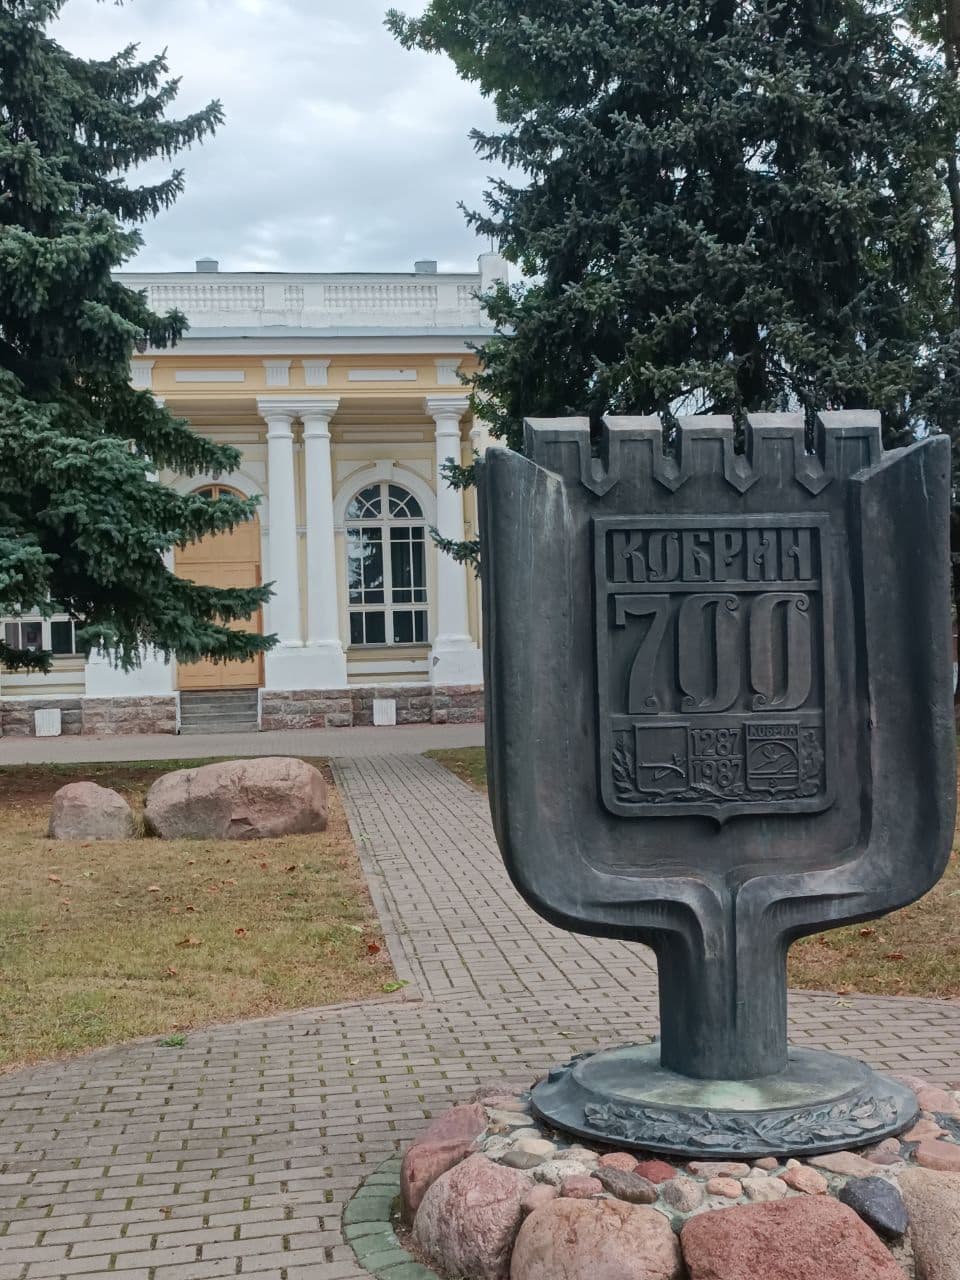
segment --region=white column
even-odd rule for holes
[[[437,553],[437,598],[436,613],[437,629],[431,659],[431,680],[436,685],[477,685],[482,683],[482,663],[480,651],[469,634],[467,584],[468,567],[441,551]],[[464,512],[462,491],[451,487],[442,469],[449,459],[461,464],[460,419],[467,410],[469,402],[466,397],[428,397],[425,402],[427,412],[436,422],[436,495],[437,507],[436,528],[441,537],[456,540],[464,539]]]
[[[347,686],[346,657],[340,637],[333,510],[330,421],[340,403],[338,398],[306,400],[300,414],[304,425],[306,485],[307,613],[307,643],[315,676],[312,688],[341,689]]]
[[[297,413],[296,407],[278,399],[260,397],[257,402],[259,411],[268,428],[269,555],[268,580],[273,581],[273,594],[269,603],[269,631],[277,635],[278,644],[265,655],[265,687],[273,689],[307,688],[302,672],[303,644],[301,633],[299,554],[296,513],[296,497],[292,425]]]

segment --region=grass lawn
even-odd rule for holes
[[[453,749],[437,749],[423,753],[441,764],[477,790],[485,792],[487,784],[484,746]]]
[[[339,798],[331,786],[328,829],[323,833],[249,842],[132,840],[116,842],[67,843],[45,839],[51,795],[68,780],[92,780],[122,792],[137,811],[151,782],[170,769],[204,762],[153,761],[127,764],[20,766],[0,769],[0,1069],[155,1033],[174,1044],[197,1025],[367,997],[391,989],[394,978]]]
[[[789,982],[793,987],[835,991],[839,996],[854,992],[960,998],[960,857],[955,849],[943,880],[927,895],[912,906],[879,919],[809,937],[794,944],[789,953]],[[430,751],[430,756],[478,789],[485,788],[484,748]]]

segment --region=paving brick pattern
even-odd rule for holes
[[[115,1277],[119,1280],[192,1280],[237,1275],[265,1280],[355,1280],[364,1275],[341,1231],[341,1212],[366,1174],[409,1142],[431,1116],[487,1079],[524,1079],[575,1052],[650,1034],[656,1022],[655,975],[648,952],[622,944],[570,936],[548,927],[523,905],[503,874],[483,798],[423,757],[388,757],[340,760],[337,770],[361,853],[399,970],[410,986],[391,1000],[311,1011],[191,1033],[179,1050],[143,1042],[0,1077],[0,1280]],[[923,1071],[947,1079],[960,1077],[960,1005],[923,1001],[806,995],[791,1001],[793,1039],[855,1053],[886,1069]]]

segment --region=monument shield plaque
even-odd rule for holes
[[[954,813],[954,745],[949,597],[949,443],[943,436],[884,454],[874,413],[823,413],[811,449],[796,415],[754,415],[740,453],[728,418],[681,418],[677,453],[666,453],[658,419],[610,419],[597,451],[584,419],[528,422],[526,456],[491,449],[480,470],[490,800],[497,838],[519,892],[546,918],[567,929],[643,942],[655,949],[660,973],[661,1041],[592,1054],[558,1069],[533,1094],[543,1117],[576,1133],[655,1150],[752,1154],[829,1150],[895,1133],[914,1118],[912,1094],[848,1058],[787,1047],[785,960],[789,944],[803,934],[877,915],[913,900],[940,878],[951,847]]]

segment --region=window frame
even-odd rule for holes
[[[381,479],[369,483],[355,491],[346,505],[343,523],[345,544],[347,633],[349,648],[358,650],[420,648],[430,645],[430,596],[428,554],[428,524],[420,498],[407,486],[392,479]],[[382,602],[352,601],[351,569],[355,536],[370,531],[379,532],[382,588],[360,586],[361,593],[371,591],[382,595]],[[406,547],[410,574],[410,586],[394,587],[394,542],[392,530],[410,530],[409,536],[401,542]],[[395,640],[395,617],[399,614],[411,614],[412,640]],[[384,639],[367,640],[366,616],[383,615]],[[415,546],[422,546],[422,586],[414,585]],[[392,503],[413,504],[418,515],[392,515]],[[354,640],[354,617],[363,618],[363,639]],[[379,508],[375,515],[371,510],[373,490],[378,494]],[[351,517],[350,512],[359,501],[363,503],[362,514]],[[410,601],[394,600],[395,592],[410,594]],[[422,618],[422,639],[417,636],[417,615]],[[403,494],[402,498],[392,494],[392,490]],[[419,594],[423,599],[412,598]]]
[[[26,624],[39,624],[41,628],[41,638],[39,650],[52,653],[54,660],[83,658],[87,655],[77,647],[76,632],[81,623],[66,613],[55,613],[46,618],[36,614],[29,613],[21,615],[5,615],[0,618],[0,635],[11,648],[23,648],[21,630],[18,644],[11,644],[7,636],[7,627],[12,626],[21,627]],[[70,652],[54,653],[52,643],[52,626],[56,623],[70,623],[73,647]]]

